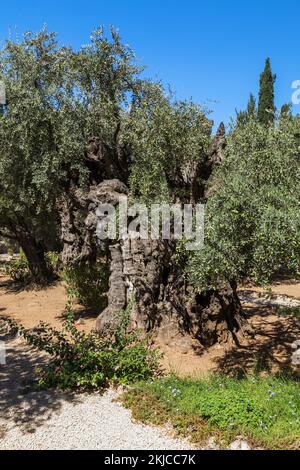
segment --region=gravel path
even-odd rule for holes
[[[0,443],[0,449],[71,449],[136,450],[145,449],[180,450],[191,449],[188,444],[171,438],[165,435],[161,430],[132,422],[129,411],[124,409],[121,405],[113,401],[117,395],[114,391],[108,391],[104,396],[95,395],[82,396],[79,402],[75,403],[68,401],[62,402],[59,411],[54,413],[46,420],[33,429],[15,425],[10,421]],[[44,397],[39,393],[42,402]],[[39,397],[34,397],[37,402]]]
[[[138,450],[142,449],[153,450],[187,450],[191,448],[188,443],[173,439],[164,433],[161,429],[132,422],[130,411],[123,408],[121,404],[114,401],[117,397],[117,393],[111,390],[102,395],[71,395],[54,391],[24,394],[24,383],[28,382],[32,376],[34,368],[43,361],[43,357],[36,353],[21,340],[6,333],[0,324],[0,340],[5,341],[7,357],[6,365],[0,365],[0,449],[65,449]]]
[[[253,291],[249,290],[241,290],[238,292],[239,298],[242,302],[253,304],[261,306],[272,307],[278,306],[290,308],[296,307],[300,307],[300,301],[286,295],[275,294],[271,293],[272,294],[261,292],[257,292]]]

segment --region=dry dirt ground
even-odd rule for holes
[[[243,305],[255,333],[254,338],[246,338],[239,344],[235,344],[227,347],[218,345],[209,349],[193,351],[189,348],[178,347],[178,338],[171,338],[169,344],[159,345],[164,354],[162,365],[167,371],[173,371],[181,375],[199,376],[210,371],[218,371],[227,373],[246,370],[256,367],[263,369],[275,371],[289,369],[291,365],[292,343],[300,338],[300,317],[290,317],[277,315],[273,307],[244,302]],[[27,328],[33,328],[42,320],[56,327],[60,328],[67,298],[65,287],[60,283],[43,290],[19,290],[4,276],[0,277],[0,316],[7,316],[19,321]],[[251,294],[260,295],[265,291],[270,294],[270,288],[274,294],[289,296],[300,301],[300,282],[288,280],[273,283],[267,290],[247,286],[247,292]],[[89,331],[93,328],[95,321],[95,315],[85,312],[80,306],[76,306],[76,313],[80,321],[78,328],[83,331]]]
[[[170,370],[181,376],[191,376],[196,378],[209,372],[218,372],[228,374],[243,373],[254,369],[268,372],[295,371],[291,364],[292,348],[293,341],[300,340],[300,317],[285,316],[277,314],[275,307],[268,305],[260,305],[260,296],[270,296],[286,298],[287,303],[300,300],[300,282],[288,279],[275,282],[264,289],[251,286],[241,286],[240,291],[247,296],[257,298],[252,302],[247,301],[242,302],[244,310],[255,333],[253,337],[244,338],[239,344],[226,345],[217,345],[208,349],[197,348],[196,352],[191,352],[189,347],[186,351],[176,349],[177,338],[172,339],[169,345],[162,346],[164,354],[163,364],[167,370]]]
[[[57,283],[43,290],[23,289],[17,286],[6,276],[0,274],[0,316],[8,316],[22,323],[25,328],[34,328],[41,321],[48,323],[57,328],[61,328],[64,313],[67,300],[67,295],[66,290],[62,283]],[[95,321],[95,317],[85,312],[79,305],[74,307],[78,318],[84,317],[83,324],[79,327],[84,331],[89,331],[93,328]]]

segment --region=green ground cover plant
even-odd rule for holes
[[[123,397],[124,404],[133,410],[134,417],[144,422],[162,425],[171,422],[178,434],[190,437],[194,443],[201,445],[207,440],[208,436],[215,436],[218,443],[225,447],[238,436],[244,436],[252,446],[264,447],[270,449],[297,448],[300,441],[300,389],[299,382],[292,378],[282,376],[278,377],[271,376],[263,377],[254,375],[240,379],[221,376],[211,376],[198,380],[171,376],[152,381],[144,382],[127,392]]]

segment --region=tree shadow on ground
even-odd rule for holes
[[[242,372],[246,373],[250,370],[258,372],[264,371],[269,372],[280,372],[292,374],[297,373],[291,361],[291,357],[293,352],[292,345],[294,341],[300,339],[300,323],[299,318],[294,317],[273,315],[269,307],[249,307],[244,309],[255,332],[254,337],[246,340],[241,344],[235,346],[228,350],[220,357],[216,359],[216,364],[218,371],[227,374],[235,375]]]
[[[300,277],[296,278],[291,276],[291,275],[282,273],[284,274],[278,274],[273,276],[272,279],[272,284],[277,285],[287,284],[290,285],[295,285],[299,284],[300,280]]]
[[[101,312],[101,310],[95,311],[97,310],[90,308],[90,309],[79,305],[75,305],[74,307],[73,305],[72,311],[74,314],[75,321],[81,319],[83,320],[92,319],[96,320],[99,315]],[[65,320],[68,313],[67,309],[56,317],[61,321]]]
[[[26,291],[40,291],[46,288],[48,289],[53,288],[60,282],[59,279],[52,279],[47,283],[43,285],[38,285],[34,283],[29,280],[23,282],[14,280],[4,275],[0,276],[0,289],[5,289],[4,294],[15,293]]]
[[[20,282],[16,282],[11,279],[7,278],[3,278],[5,279],[0,279],[0,289],[3,288],[5,288],[6,292],[4,293],[16,293],[21,292],[27,289],[27,288],[26,284]]]
[[[6,365],[0,364],[0,438],[8,431],[16,427],[26,433],[33,433],[37,427],[42,426],[50,417],[54,413],[58,414],[64,402],[69,401],[76,403],[81,401],[80,396],[69,393],[65,393],[54,390],[39,392],[32,392],[32,384],[35,368],[47,363],[48,357],[33,349],[13,333],[7,331],[5,326],[0,320],[0,341],[4,341],[6,348]]]

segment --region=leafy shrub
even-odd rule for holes
[[[11,247],[10,246],[7,250],[7,254],[10,256],[13,256],[14,254],[14,249]]]
[[[51,355],[51,363],[37,370],[38,378],[38,389],[55,387],[66,390],[90,391],[105,387],[111,383],[127,384],[137,381],[146,380],[153,376],[158,370],[158,352],[152,348],[149,336],[142,338],[139,332],[128,332],[129,310],[120,313],[120,322],[114,331],[108,330],[103,333],[93,332],[89,333],[79,332],[74,323],[74,314],[69,311],[64,322],[61,332],[42,322],[34,332],[27,330],[13,321],[5,319],[10,325],[34,347]]]
[[[50,267],[54,274],[59,275],[59,274],[61,270],[61,264],[60,255],[58,252],[52,251],[53,252],[48,252],[45,254],[45,258],[48,265]]]
[[[89,265],[64,268],[60,273],[60,278],[66,283],[68,295],[71,300],[75,300],[75,299],[85,307],[97,311],[103,310],[107,305],[107,297],[109,273],[109,269],[107,264],[103,262],[99,262],[96,264],[91,266]]]
[[[300,122],[298,118],[291,121],[283,122],[278,126],[265,127],[254,121],[250,121],[247,126],[234,128],[229,135],[225,161],[215,172],[211,180],[210,195],[206,206],[205,235],[204,249],[191,253],[187,270],[191,280],[200,291],[208,286],[215,287],[219,282],[246,277],[259,284],[270,284],[273,274],[284,273],[298,275],[300,267],[300,230],[299,193],[296,189],[299,185],[300,172],[299,147],[298,139]]]
[[[99,261],[94,265],[82,265],[74,267],[67,267],[63,268],[60,259],[59,253],[55,252],[47,252],[44,256],[49,267],[66,285],[68,296],[71,301],[76,300],[86,308],[99,312],[107,306],[107,297],[109,273],[109,267],[105,262]],[[30,276],[27,259],[22,249],[19,256],[8,263],[6,267],[6,274],[12,278],[16,282],[24,282],[28,280]]]
[[[13,258],[6,266],[6,274],[14,281],[19,283],[23,283],[27,281],[29,278],[28,262],[24,253],[21,249],[20,254],[17,258]]]
[[[20,249],[20,253],[18,257],[14,258],[6,264],[6,274],[14,281],[20,283],[24,283],[28,281],[30,277],[30,273],[28,267],[28,262],[26,257],[22,249]],[[49,252],[45,254],[45,258],[48,265],[54,273],[58,275],[60,268],[60,264],[59,253],[55,252]]]

